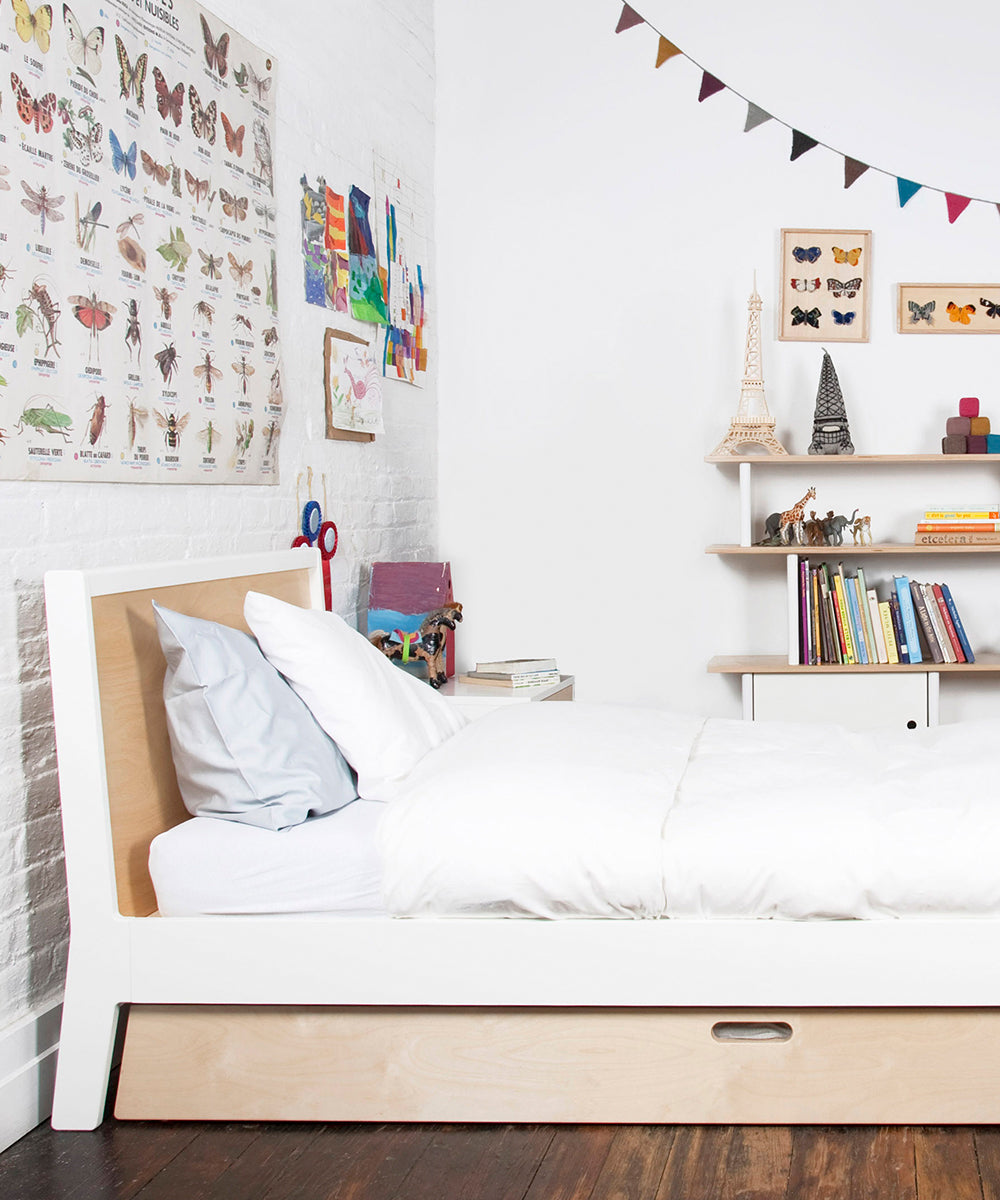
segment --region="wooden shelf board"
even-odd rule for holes
[[[893,673],[904,672],[927,673],[981,673],[1000,672],[1000,653],[984,653],[977,656],[975,664],[935,664],[931,662],[916,664],[894,664],[844,665],[826,664],[818,666],[800,665],[790,665],[784,655],[727,655],[715,656],[709,661],[708,668],[709,673],[736,674],[789,674],[810,673],[814,674],[853,673]]]
[[[803,546],[799,545],[777,546],[744,546],[737,544],[715,544],[707,546],[705,552],[711,554],[753,556],[786,556],[793,554],[816,559],[834,559],[859,555],[882,554],[912,554],[916,555],[1000,553],[1000,544],[946,545],[920,545],[912,543],[882,543],[862,546],[850,543],[837,546]]]
[[[755,455],[743,456],[731,455],[705,456],[704,462],[719,464],[737,464],[746,463],[765,466],[810,465],[868,465],[875,464],[898,465],[932,463],[938,464],[989,463],[1000,465],[1000,454],[974,455],[916,454],[857,455]]]

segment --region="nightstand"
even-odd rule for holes
[[[439,689],[438,694],[446,698],[470,720],[476,719],[495,709],[514,703],[526,703],[542,701],[572,701],[574,697],[574,676],[563,675],[557,683],[525,688],[494,687],[476,683],[464,683],[455,678],[451,679]]]

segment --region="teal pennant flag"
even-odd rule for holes
[[[921,189],[922,185],[902,178],[897,178],[898,194],[900,207],[905,206],[912,197]]]

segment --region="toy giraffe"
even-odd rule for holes
[[[778,529],[780,541],[785,545],[789,544],[793,536],[796,542],[801,543],[802,539],[804,511],[806,504],[816,496],[815,487],[810,487],[806,494],[791,509],[781,512]]]

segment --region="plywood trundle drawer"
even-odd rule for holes
[[[115,1115],[128,1119],[342,1120],[360,1121],[861,1124],[1000,1123],[1000,1009],[775,1009],[763,1010],[523,1008],[327,1008],[135,1006],[130,1011]]]

